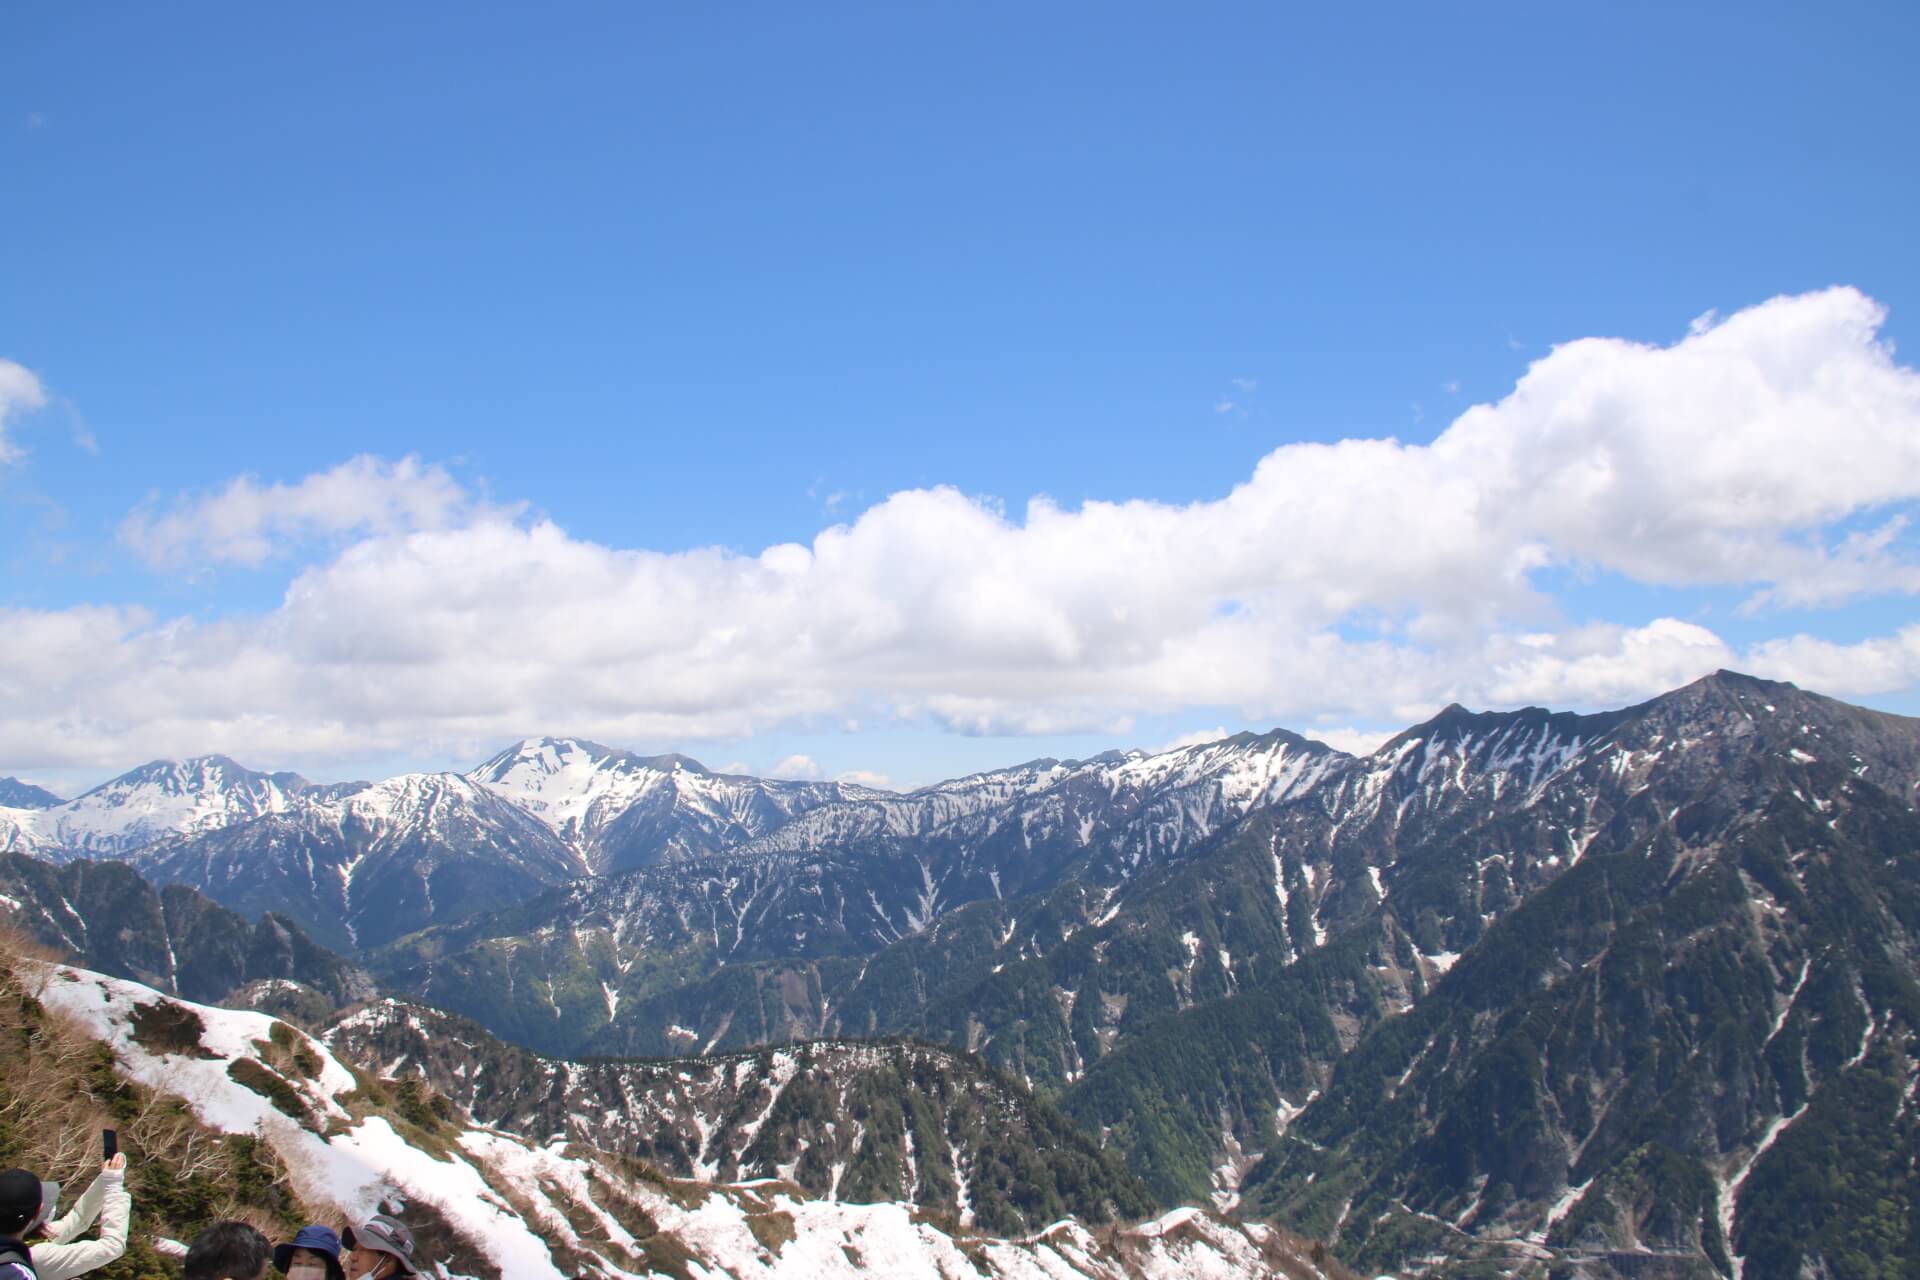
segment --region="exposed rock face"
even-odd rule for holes
[[[298,983],[333,1006],[364,1000],[374,992],[371,978],[345,960],[311,941],[296,924],[270,913],[254,923],[182,885],[156,889],[126,864],[80,860],[57,866],[16,854],[0,855],[0,906],[14,925],[40,944],[104,972],[144,983],[166,993],[210,1003],[222,1001],[247,984],[266,981]]]

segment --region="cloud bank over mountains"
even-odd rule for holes
[[[1143,500],[1065,508],[1038,496],[1018,515],[947,487],[901,491],[811,540],[744,554],[714,547],[670,552],[599,545],[470,491],[441,466],[361,457],[291,484],[236,479],[214,494],[136,511],[121,529],[127,548],[160,569],[253,564],[319,546],[270,613],[205,620],[106,604],[54,611],[0,610],[0,767],[83,767],[208,749],[279,761],[390,752],[469,753],[470,745],[557,727],[617,742],[690,744],[799,722],[927,718],[961,733],[1125,732],[1131,716],[1213,706],[1276,724],[1406,722],[1451,699],[1479,705],[1619,703],[1730,664],[1844,696],[1900,691],[1920,677],[1920,626],[1846,645],[1815,636],[1808,611],[1920,588],[1902,508],[1920,498],[1920,377],[1879,338],[1883,309],[1856,290],[1838,287],[1704,320],[1666,347],[1598,337],[1563,344],[1532,365],[1507,397],[1466,410],[1429,445],[1371,438],[1278,447],[1225,497],[1181,506]],[[1777,638],[1739,649],[1697,619],[1570,617],[1560,584],[1572,576],[1699,591],[1734,589]]]

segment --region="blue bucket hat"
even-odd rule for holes
[[[332,1228],[322,1225],[309,1225],[302,1228],[292,1241],[276,1246],[273,1255],[274,1268],[283,1274],[287,1272],[293,1252],[298,1249],[308,1249],[322,1254],[326,1260],[329,1280],[345,1280],[343,1269],[339,1260],[341,1245],[340,1238]]]

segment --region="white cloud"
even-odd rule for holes
[[[1149,748],[1150,753],[1156,754],[1188,747],[1205,745],[1219,741],[1231,735],[1225,726],[1218,726],[1210,729],[1202,729],[1184,733],[1158,746]]]
[[[250,475],[236,478],[217,494],[176,500],[164,509],[155,498],[127,517],[119,530],[121,542],[155,567],[178,567],[203,561],[256,566],[302,541],[356,534],[388,534],[410,530],[442,528],[469,522],[483,507],[444,468],[409,457],[392,462],[362,455],[293,484],[263,484]]]
[[[1847,644],[1834,643],[1804,634],[1760,644],[1754,651],[1749,662],[1753,673],[1788,681],[1831,694],[1846,696],[1869,696],[1908,688],[1920,679],[1920,625],[1908,625],[1894,635]]]
[[[1490,702],[1507,705],[1593,706],[1625,703],[1649,693],[1679,686],[1713,670],[1740,665],[1740,659],[1720,637],[1703,626],[1663,617],[1637,629],[1604,624],[1578,628],[1559,635],[1500,637],[1488,646],[1489,681],[1485,688]]]
[[[887,790],[895,790],[889,775],[858,769],[843,772],[835,776],[835,781],[876,789]]]
[[[44,407],[48,400],[42,383],[32,371],[13,361],[0,358],[0,464],[12,462],[21,457],[21,451],[7,438],[10,421],[20,415]]]
[[[825,775],[817,762],[809,756],[802,754],[792,754],[781,760],[770,769],[767,776],[774,778],[804,781],[818,781]]]
[[[1364,757],[1371,754],[1394,735],[1398,730],[1363,729],[1350,727],[1335,728],[1315,728],[1301,731],[1303,736],[1322,742],[1329,746],[1352,755]]]
[[[1768,609],[1920,589],[1920,570],[1902,557],[1898,505],[1920,499],[1920,378],[1878,341],[1879,307],[1851,289],[1770,301],[1703,326],[1666,348],[1598,338],[1566,344],[1535,362],[1506,399],[1470,408],[1428,446],[1375,438],[1280,447],[1224,498],[1188,504],[1030,501],[1022,518],[948,488],[902,491],[812,539],[745,555],[712,548],[673,553],[602,546],[478,501],[437,467],[361,459],[291,485],[238,481],[219,494],[130,519],[127,541],[157,563],[258,562],[301,538],[351,538],[330,561],[301,570],[271,613],[206,622],[107,607],[0,615],[0,768],[122,763],[131,758],[217,749],[275,763],[485,741],[559,723],[607,741],[675,744],[746,739],[780,725],[926,717],[962,733],[1131,733],[1133,717],[1215,707],[1249,723],[1403,724],[1446,703],[1605,705],[1647,696],[1724,665],[1802,672],[1827,692],[1883,692],[1920,678],[1907,635],[1842,649],[1803,636],[1739,652],[1704,626],[1671,618],[1570,626],[1534,578],[1544,567],[1576,567],[1672,587],[1736,586]],[[795,758],[776,768],[818,777]]]

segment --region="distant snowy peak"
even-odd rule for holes
[[[447,820],[464,820],[470,811],[477,810],[493,813],[510,812],[499,797],[463,775],[452,773],[416,773],[399,775],[358,788],[315,806],[335,809],[345,818],[359,821],[371,827],[404,831],[425,828]]]
[[[0,778],[0,808],[37,810],[53,807],[64,803],[61,797],[46,789],[13,777]]]
[[[419,772],[352,787],[311,788],[293,808],[207,830],[166,836],[128,856],[140,870],[158,883],[186,883],[244,915],[269,910],[285,913],[327,945],[343,949],[375,945],[438,921],[516,904],[541,890],[588,873],[576,852],[538,819],[460,774]]]
[[[1314,785],[1330,768],[1353,758],[1325,744],[1280,729],[1260,735],[1244,733],[1212,742],[1177,748],[1155,754],[1129,753],[1125,759],[1105,766],[1105,771],[1117,784],[1151,790],[1189,786],[1218,786],[1228,803],[1249,806],[1278,802]]]
[[[892,794],[838,783],[795,782],[716,773],[684,755],[641,756],[578,739],[548,737],[524,741],[503,751],[465,776],[537,818],[574,846],[595,871],[619,870],[665,858],[698,855],[755,838],[820,805]]]
[[[676,756],[647,759],[580,739],[546,737],[526,740],[496,755],[466,775],[472,781],[486,787],[538,817],[568,838],[577,838],[586,827],[604,824],[607,818],[647,792],[673,783],[674,775],[683,771],[703,778],[711,775],[695,761]]]
[[[221,756],[213,755],[178,762],[157,760],[120,776],[70,801],[33,811],[25,824],[30,838],[22,843],[74,855],[115,855],[136,849],[162,837],[208,831],[267,815],[300,809],[310,785],[295,773],[258,773]]]
[[[1037,841],[1061,839],[1076,847],[1123,842],[1149,828],[1153,834],[1130,846],[1129,858],[1188,843],[1257,807],[1295,798],[1354,763],[1352,756],[1280,729],[1259,736],[1249,733],[1161,752],[1113,751],[1079,761],[1041,760],[936,784],[905,795],[882,793],[814,810],[746,847],[757,852],[793,852],[872,839],[951,836],[976,842],[1002,830],[1020,830],[1020,845],[1030,850]]]

